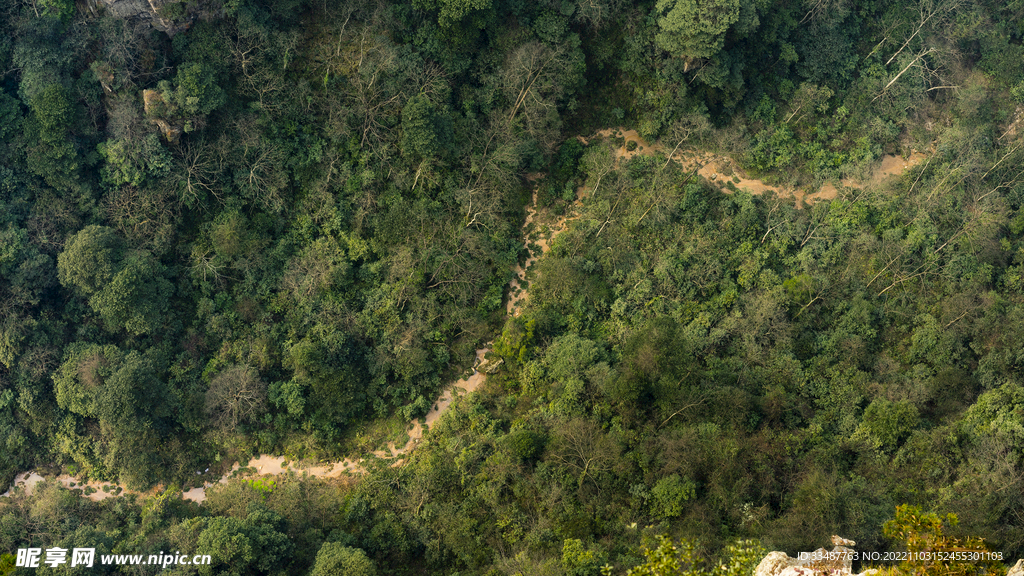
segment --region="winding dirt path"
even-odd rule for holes
[[[472,373],[456,381],[443,391],[423,420],[413,421],[410,425],[407,442],[400,448],[391,441],[385,449],[372,452],[373,457],[393,461],[392,466],[402,465],[406,461],[403,457],[414,449],[426,432],[452,405],[457,398],[475,391],[481,386],[489,372],[494,372],[502,362],[489,360],[485,357],[491,350],[489,344],[477,351]],[[238,462],[217,481],[208,482],[183,492],[183,499],[202,503],[206,498],[206,489],[217,484],[223,484],[240,475],[269,476],[292,472],[322,478],[336,478],[363,473],[365,457],[350,458],[320,465],[308,465],[298,462],[293,465],[288,457],[263,454],[247,463],[244,471]],[[551,226],[533,227],[538,220],[537,195],[535,185],[531,205],[527,209],[527,217],[524,226],[524,240],[530,252],[525,264],[514,268],[515,277],[510,281],[506,311],[511,316],[518,316],[527,294],[526,281],[527,274],[542,254],[547,251],[553,238],[566,228],[571,218],[561,217]],[[67,474],[51,479],[70,489],[83,489],[83,496],[95,501],[106,499],[122,493],[139,493],[110,482],[83,482]],[[9,496],[12,490],[19,488],[29,492],[45,478],[35,472],[31,471],[17,475],[13,487],[1,496]],[[541,175],[532,175],[528,180],[535,183]]]
[[[830,200],[838,197],[839,189],[835,182],[826,182],[814,191],[808,189],[768,184],[762,180],[750,178],[733,158],[705,150],[690,148],[681,148],[673,154],[672,159],[688,170],[696,169],[698,174],[726,193],[732,193],[729,183],[738,190],[744,190],[756,196],[774,191],[779,197],[794,197],[798,209],[821,200]],[[594,138],[624,138],[624,144],[614,150],[616,163],[630,159],[638,155],[653,156],[658,153],[666,154],[665,146],[662,142],[648,143],[634,130],[619,128],[601,130],[589,138],[579,137],[584,144]],[[866,180],[862,182],[847,178],[837,184],[842,187],[859,189],[868,184],[877,184],[890,177],[899,175],[926,159],[927,155],[914,150],[908,158],[885,154]],[[633,150],[629,150],[630,143],[634,144]]]
[[[783,197],[792,196],[798,208],[816,201],[836,198],[839,190],[830,182],[813,192],[801,189],[770,185],[760,180],[749,178],[732,158],[706,151],[680,148],[671,158],[687,169],[697,169],[698,174],[728,193],[732,190],[725,182],[732,182],[734,187],[758,195],[771,191]],[[531,206],[527,207],[527,216],[523,227],[528,256],[524,264],[516,266],[513,279],[509,283],[506,311],[509,316],[518,316],[528,295],[528,278],[535,263],[548,250],[555,237],[565,229],[575,216],[562,216],[549,223],[543,223],[537,206],[536,182],[542,174],[529,174],[526,179],[534,184]],[[422,423],[418,420],[411,423],[407,442],[400,449],[393,441],[383,450],[374,451],[371,456],[393,461],[392,466],[403,465],[404,456],[414,449],[428,429],[449,409],[456,398],[477,390],[486,378],[487,373],[495,371],[501,363],[488,360],[485,356],[491,351],[489,345],[477,351],[472,373],[448,386],[435,402]],[[223,484],[240,474],[252,473],[259,476],[277,475],[290,471],[322,478],[334,478],[363,473],[365,457],[350,458],[321,465],[308,466],[299,463],[291,467],[287,456],[262,455],[248,462],[244,472],[238,462],[216,482],[208,482],[184,492],[183,499],[199,502],[205,501],[207,488],[219,483]],[[578,137],[584,144],[595,138],[623,138],[625,143],[614,151],[617,164],[638,155],[651,156],[665,151],[662,143],[649,144],[636,131],[619,128],[602,130],[588,138]],[[65,474],[52,479],[70,489],[84,489],[83,496],[97,501],[112,497],[123,492],[136,493],[114,483],[93,481],[84,482]],[[872,184],[900,174],[926,159],[926,155],[914,151],[908,159],[886,154],[867,180]],[[17,475],[13,487],[1,496],[8,496],[17,486],[29,492],[45,478],[31,471]],[[859,188],[863,184],[850,180],[840,183],[843,187]],[[581,187],[572,208],[576,208],[587,191]]]

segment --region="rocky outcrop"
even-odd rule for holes
[[[777,551],[769,553],[757,566],[754,576],[818,576],[825,574],[832,576],[852,575],[852,567],[853,551],[850,547],[854,546],[856,542],[837,536],[831,536],[834,547],[831,551],[821,548],[803,557],[795,558],[789,557],[786,553]],[[875,574],[877,570],[870,569],[856,576],[868,576]]]
[[[156,124],[160,129],[161,133],[166,141],[172,144],[177,143],[182,133],[182,128],[164,118],[173,115],[175,108],[170,104],[166,102],[158,91],[147,89],[142,92],[144,104],[144,109],[145,115],[149,118],[151,123]]]
[[[177,143],[182,133],[182,129],[176,126],[171,125],[165,120],[157,118],[157,119],[150,120],[159,127],[161,134],[168,143],[173,144]]]
[[[788,556],[785,552],[773,551],[768,554],[757,566],[754,576],[777,576],[786,569],[800,565],[799,561]]]
[[[850,547],[855,546],[856,542],[832,535],[832,542],[835,547],[830,551],[820,548],[812,553],[794,559],[783,552],[774,551],[765,556],[755,569],[754,576],[852,576],[852,565],[853,551]],[[1024,560],[1018,560],[1016,564],[1007,572],[1007,576],[1024,576]],[[868,569],[854,576],[871,576],[880,572],[875,569]]]

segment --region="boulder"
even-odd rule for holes
[[[778,551],[771,552],[760,562],[755,571],[754,576],[819,576],[824,573],[834,576],[851,575],[854,552],[849,546],[855,545],[854,541],[837,536],[832,536],[832,541],[835,546],[831,551],[821,548],[812,553],[805,558],[791,558],[786,553]],[[869,576],[877,572],[877,570],[868,570],[856,576]]]
[[[765,556],[755,569],[754,576],[872,576],[878,574],[879,570],[873,569],[868,569],[856,575],[851,575],[853,551],[846,546],[855,546],[855,541],[845,539],[838,536],[832,536],[832,541],[835,546],[830,552],[821,547],[802,560],[798,558],[791,558],[785,552],[774,551]],[[1007,576],[1024,576],[1024,560],[1018,560],[1016,564],[1008,571]]]
[[[150,120],[159,127],[162,135],[167,142],[171,144],[177,143],[182,133],[182,129],[180,127],[174,126],[162,119],[157,118]]]
[[[144,111],[146,116],[150,118],[150,122],[157,125],[160,129],[162,135],[166,141],[172,144],[176,143],[182,133],[182,128],[165,119],[160,117],[172,114],[176,109],[165,101],[159,92],[155,90],[147,89],[142,91],[142,95],[144,103]]]
[[[783,571],[791,567],[798,566],[799,560],[789,557],[785,552],[773,551],[768,554],[758,565],[755,570],[754,576],[780,576]]]
[[[144,111],[147,116],[156,116],[163,115],[169,107],[169,105],[158,91],[150,89],[144,89],[142,94],[144,105]]]

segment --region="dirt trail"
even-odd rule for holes
[[[527,275],[540,257],[550,249],[551,243],[557,235],[567,229],[568,223],[576,219],[576,216],[569,217],[562,215],[549,225],[538,220],[537,201],[537,193],[535,189],[532,196],[532,205],[527,208],[527,216],[523,228],[528,253],[528,257],[523,265],[517,265],[514,269],[514,278],[510,281],[508,293],[509,297],[506,306],[506,311],[509,316],[517,317],[521,312],[524,301],[528,293]],[[575,208],[579,205],[581,198],[585,193],[585,189],[581,188],[577,191],[577,198],[571,207]]]
[[[414,449],[425,433],[451,406],[455,399],[478,389],[488,374],[495,371],[502,362],[489,360],[485,357],[491,350],[488,345],[477,351],[472,373],[456,381],[441,394],[425,417],[422,423],[418,420],[411,423],[407,442],[400,448],[391,441],[385,449],[371,453],[374,457],[393,461],[392,466],[404,464],[404,456]],[[206,498],[206,489],[216,484],[222,484],[239,475],[271,476],[293,471],[300,474],[323,478],[334,478],[362,473],[365,457],[349,458],[339,461],[310,466],[299,462],[293,463],[285,456],[262,455],[248,462],[244,471],[238,462],[221,478],[183,492],[184,499],[202,503]],[[518,316],[527,294],[525,283],[527,273],[541,255],[547,251],[553,238],[567,227],[572,218],[560,217],[550,226],[531,226],[538,223],[537,194],[535,189],[524,226],[524,240],[528,246],[535,245],[537,249],[529,249],[529,256],[524,265],[515,267],[515,275],[509,286],[509,300],[506,309],[509,315]],[[69,489],[93,488],[96,492],[82,495],[92,500],[99,501],[121,493],[137,493],[111,482],[82,482],[68,475],[61,475],[54,479]],[[44,478],[35,472],[26,472],[16,476],[13,488],[20,487],[29,492]],[[528,180],[535,181],[542,175],[532,175]],[[11,495],[10,490],[0,496]]]
[[[815,201],[835,198],[839,190],[831,183],[824,184],[818,191],[809,193],[805,190],[767,184],[760,180],[748,178],[736,162],[729,157],[697,149],[679,149],[671,158],[689,170],[696,168],[699,175],[716,184],[727,194],[732,190],[724,182],[732,182],[736,189],[744,189],[756,196],[773,190],[777,195],[794,197],[798,208]],[[549,223],[542,222],[537,207],[536,185],[524,226],[524,237],[529,254],[524,264],[514,269],[514,278],[510,281],[506,309],[509,316],[519,316],[528,293],[527,277],[534,264],[550,247],[552,241],[575,217],[560,216]],[[486,360],[490,346],[477,350],[472,374],[457,381],[442,393],[424,419],[426,424],[414,420],[408,433],[408,441],[400,449],[391,441],[386,449],[373,452],[374,457],[392,460],[395,466],[404,464],[404,456],[414,449],[425,433],[449,408],[457,397],[475,391],[484,381],[488,372],[494,372],[501,363]],[[262,476],[282,474],[289,470],[315,477],[334,478],[363,472],[363,457],[311,466],[301,464],[287,465],[288,457],[262,455],[248,462],[246,472]],[[624,138],[625,143],[614,151],[617,163],[639,155],[652,156],[665,150],[661,143],[649,144],[634,131],[620,128],[602,130],[589,138],[578,137],[585,144],[593,138]],[[924,160],[926,155],[914,151],[907,159],[885,154],[867,181],[873,183],[900,174]],[[65,474],[54,479],[70,489],[93,489],[86,497],[98,501],[129,491],[115,483],[93,481],[85,483]],[[226,483],[242,469],[237,461],[230,471],[215,482],[208,482],[184,492],[184,499],[200,502],[205,501],[207,488],[217,483]],[[44,478],[33,471],[16,475],[14,485],[29,491]],[[850,180],[839,183],[845,187],[859,188],[863,184]],[[572,208],[576,207],[588,191],[582,187]],[[531,174],[526,178],[534,184],[543,175]],[[630,142],[636,143],[630,151]],[[9,496],[9,491],[0,496]]]
[[[770,191],[781,197],[789,196],[795,199],[797,209],[820,200],[831,200],[838,196],[839,190],[834,182],[827,182],[816,191],[779,185],[770,185],[761,180],[750,178],[733,158],[704,150],[682,147],[673,154],[672,159],[688,170],[697,169],[697,173],[727,193],[733,192],[729,182],[738,190],[745,190],[754,195],[760,195]],[[600,130],[592,137],[579,139],[586,144],[592,138],[623,138],[625,143],[615,150],[616,163],[630,159],[637,155],[653,156],[657,153],[666,154],[665,146],[660,142],[652,144],[647,142],[634,130],[620,128]],[[875,166],[866,182],[859,182],[848,178],[839,183],[840,187],[859,188],[868,183],[876,184],[889,177],[899,175],[928,157],[924,154],[915,151],[907,158],[891,155],[884,155],[879,164]],[[635,143],[632,151],[629,147],[631,143]]]
[[[95,481],[84,482],[68,474],[63,474],[51,479],[70,489],[80,489],[84,492],[91,488],[90,494],[85,496],[92,500],[98,501],[113,497],[125,491],[125,488],[114,483]],[[27,472],[16,475],[13,485],[8,491],[0,495],[0,497],[8,497],[13,489],[20,486],[29,492],[40,482],[46,479],[35,471]]]

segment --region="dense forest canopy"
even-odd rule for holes
[[[618,573],[642,563],[661,535],[693,542],[693,557],[732,556],[745,571],[756,549],[813,550],[835,532],[877,551],[903,545],[881,528],[901,503],[958,516],[958,534],[979,536],[1008,559],[1024,556],[1024,7],[1020,0],[557,0],[157,1],[131,10],[129,0],[0,0],[0,487],[24,471],[66,472],[146,492],[93,503],[51,483],[0,500],[0,554],[29,546],[95,546],[107,552],[199,551],[214,556],[212,568],[177,567],[174,574],[598,574],[605,564]],[[180,500],[180,488],[215,479],[235,462],[265,452],[324,461],[367,452],[403,435],[403,425],[426,414],[444,386],[468,369],[476,349],[491,341],[503,363],[482,391],[455,405],[402,466],[370,461],[358,479],[341,483],[288,475],[272,481],[241,479],[216,487],[202,506]],[[777,194],[750,195],[723,176],[709,182],[665,153],[711,149],[779,188],[839,186],[836,198],[804,205]],[[528,232],[572,215],[528,278],[529,297],[519,315],[507,315],[508,283],[529,252],[522,233],[526,207],[535,201],[542,216]],[[661,148],[620,161],[598,129],[627,126]],[[897,178],[872,179],[872,170],[884,154],[908,157],[915,150],[927,158]]]

